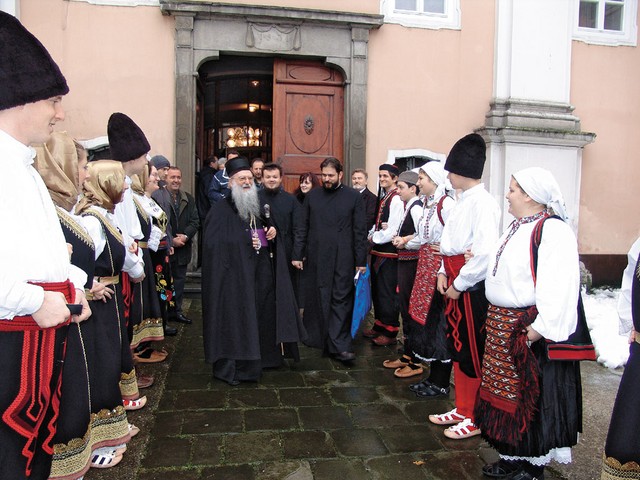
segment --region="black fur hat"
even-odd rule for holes
[[[449,172],[460,175],[467,178],[480,179],[482,176],[484,165],[486,158],[486,144],[484,140],[480,135],[474,133],[465,136],[456,142],[448,155],[444,168]]]
[[[107,131],[111,155],[111,159],[124,162],[136,159],[146,154],[150,151],[150,146],[145,135],[135,122],[125,114],[117,112],[111,115],[108,122]]]
[[[57,65],[41,42],[32,34],[13,16],[4,12],[0,11],[0,111],[18,106],[67,94],[69,90],[66,80]]]

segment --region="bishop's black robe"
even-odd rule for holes
[[[231,198],[225,198],[212,206],[206,218],[203,233],[202,289],[205,360],[214,365],[214,376],[231,383],[235,381],[257,381],[263,368],[279,366],[282,362],[280,343],[294,344],[304,338],[304,330],[300,321],[291,283],[286,257],[282,243],[278,237],[272,242],[273,260],[269,257],[269,248],[262,248],[258,254],[253,247],[250,226],[240,218]],[[257,220],[257,228],[264,225],[262,218]]]
[[[356,266],[367,266],[367,244],[364,206],[360,193],[353,189],[340,185],[337,189],[329,190],[322,188],[314,189],[306,195],[301,214],[301,220],[295,230],[293,260],[301,260],[306,257],[304,267],[306,274],[304,324],[308,334],[307,344],[313,347],[322,348],[332,354],[352,351],[350,330],[354,296],[354,278]]]

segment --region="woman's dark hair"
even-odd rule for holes
[[[321,185],[317,175],[311,172],[307,172],[300,175],[299,180],[299,184],[302,184],[306,179],[310,180],[312,186],[311,189],[312,190],[320,186]],[[301,191],[300,186],[294,191],[294,194],[299,201],[302,202],[306,194]]]

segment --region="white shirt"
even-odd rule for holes
[[[128,247],[133,243],[133,240],[139,240],[144,237],[133,198],[133,193],[131,189],[131,178],[126,175],[125,180],[129,188],[124,191],[123,200],[115,206],[115,214],[116,224],[122,234],[127,250],[127,258],[123,270],[131,276],[135,278],[139,277],[144,271],[144,262],[141,254],[133,254],[128,251]],[[134,262],[139,262],[137,266],[133,265]]]
[[[496,201],[484,188],[484,184],[481,183],[461,193],[445,224],[440,241],[440,252],[447,257],[462,254],[468,249],[472,251],[474,256],[463,266],[453,284],[454,288],[461,292],[468,289],[485,278],[487,266],[489,262],[489,253],[494,247],[499,235],[500,209]],[[440,272],[445,272],[442,267]]]
[[[628,253],[628,264],[623,273],[621,287],[619,295],[617,308],[619,319],[619,333],[622,335],[628,335],[633,328],[633,323],[631,307],[631,289],[633,277],[637,266],[636,263],[640,250],[640,238],[638,238],[631,247]]]
[[[399,195],[395,195],[391,200],[389,207],[389,217],[387,221],[388,227],[383,230],[375,230],[375,224],[372,230],[372,240],[374,244],[383,244],[391,242],[392,238],[396,236],[401,223],[404,217],[404,203]]]
[[[96,217],[89,215],[83,216],[83,223],[94,242],[96,259],[101,255],[105,248],[107,240],[101,223]],[[126,272],[133,277],[140,277],[144,271],[144,265],[138,261],[138,256],[129,252],[126,244],[125,247],[126,252],[124,265],[122,271]],[[117,219],[114,214],[109,213],[106,209],[98,206],[92,206],[89,210],[94,210],[102,215],[110,222],[113,227],[118,228]]]
[[[423,198],[423,207],[416,237],[409,241],[406,247],[410,249],[415,249],[424,244],[435,244],[439,243],[441,238],[444,227],[439,218],[436,210],[440,197],[429,202],[427,198]],[[446,223],[450,213],[455,204],[455,200],[449,196],[445,196],[442,206],[441,214],[444,221]]]
[[[577,305],[580,286],[580,274],[577,241],[570,226],[556,218],[545,221],[538,253],[537,280],[535,288],[531,272],[530,244],[532,232],[537,222],[523,223],[506,244],[499,260],[495,277],[493,273],[497,253],[509,231],[509,226],[492,250],[485,280],[485,293],[488,300],[496,306],[522,308],[536,305],[539,313],[531,327],[545,338],[554,341],[564,341],[575,331],[577,320]]]
[[[116,205],[115,210],[115,217],[116,215],[118,225],[122,232],[125,239],[125,245],[129,237],[138,241],[143,238],[142,229],[136,212],[136,208],[133,199],[133,193],[131,189],[131,184],[132,182],[129,176],[125,176],[125,181],[128,186],[124,193],[123,200]]]
[[[46,187],[39,174],[32,166],[35,151],[16,140],[0,129],[0,154],[5,182],[0,190],[0,223],[2,230],[0,237],[0,319],[11,319],[15,316],[31,315],[40,308],[44,299],[44,289],[26,282],[60,282],[70,279],[77,289],[83,289],[88,277],[82,270],[70,264],[69,255],[63,232],[53,203]]]
[[[405,210],[401,224],[398,228],[398,231],[406,219],[406,215],[410,215],[413,222],[414,227],[415,231],[418,232],[420,221],[422,217],[423,212],[423,208],[420,206],[413,206],[419,199],[418,197],[414,197],[407,202]],[[409,241],[405,245],[405,250],[415,250],[419,249],[420,245],[418,242],[414,241],[417,236],[416,232],[416,235]],[[407,208],[409,210],[407,213]],[[397,234],[399,235],[399,230]]]

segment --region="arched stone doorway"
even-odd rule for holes
[[[344,85],[343,148],[346,170],[365,167],[365,155],[368,43],[369,31],[382,25],[382,15],[374,15],[262,6],[234,5],[209,2],[187,2],[160,0],[162,12],[175,17],[176,67],[176,137],[175,156],[177,163],[183,170],[185,189],[194,192],[195,172],[197,100],[198,91],[196,81],[199,69],[206,62],[218,59],[224,54],[274,57],[296,59],[313,59],[342,73]]]
[[[226,156],[231,148],[249,159],[260,158],[265,162],[273,161],[281,165],[284,171],[284,188],[291,193],[297,188],[299,175],[310,171],[319,173],[319,165],[328,155],[344,159],[344,82],[342,73],[318,60],[301,60],[277,57],[253,57],[221,54],[219,59],[206,62],[198,69],[196,135],[196,156],[203,160],[211,155]]]

